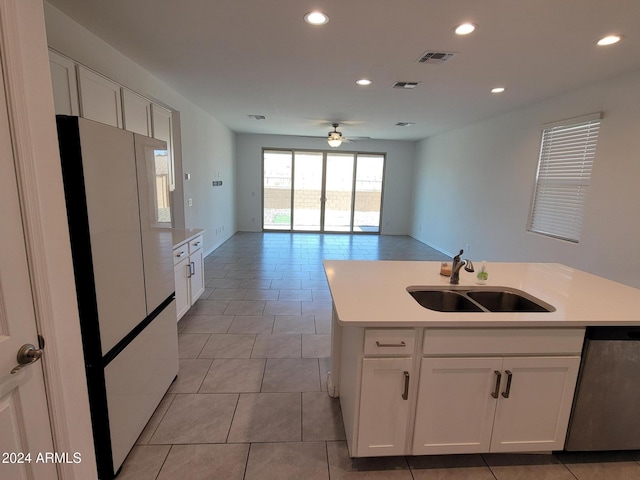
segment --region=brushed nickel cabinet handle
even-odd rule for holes
[[[183,251],[181,252],[177,254],[176,253],[176,257],[180,258],[180,257],[184,256],[185,252]]]
[[[507,383],[506,388],[504,392],[502,392],[502,396],[505,398],[509,398],[512,380],[512,372],[509,370],[504,370],[507,375]]]
[[[499,392],[501,381],[501,377],[502,375],[500,371],[495,370],[494,373],[496,376],[496,381],[494,391],[490,395],[494,398],[499,398]]]
[[[405,347],[406,345],[407,344],[403,341],[397,344],[391,344],[381,343],[378,341],[376,341],[376,346],[379,347]]]
[[[192,277],[191,264],[187,264],[186,266],[187,270],[187,278],[191,278]]]
[[[408,371],[403,371],[404,377],[404,391],[402,395],[403,400],[408,400],[408,395],[409,385],[410,375]]]

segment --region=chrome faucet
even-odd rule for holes
[[[464,266],[466,272],[474,272],[474,268],[472,263],[469,259],[462,260],[461,255],[463,254],[463,250],[461,249],[458,255],[456,255],[453,259],[451,270],[450,280],[450,284],[458,285],[459,281],[459,273],[460,269]]]

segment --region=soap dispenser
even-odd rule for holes
[[[486,261],[482,261],[480,268],[476,276],[477,280],[476,284],[482,285],[486,284],[486,283],[488,279],[488,272],[487,268]]]

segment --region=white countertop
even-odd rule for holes
[[[487,263],[488,277],[487,286],[503,286],[519,289],[555,307],[555,312],[534,313],[440,312],[427,309],[418,304],[405,289],[410,286],[449,286],[449,278],[439,275],[440,262],[406,261],[350,261],[328,260],[323,263],[340,325],[376,326],[467,327],[553,327],[609,325],[640,325],[640,290],[560,264],[542,263]],[[476,286],[476,276],[461,269],[459,286]]]
[[[172,233],[173,247],[175,248],[191,240],[199,235],[203,234],[204,230],[202,229],[171,229]]]

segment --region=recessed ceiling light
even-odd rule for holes
[[[617,43],[623,38],[619,35],[608,35],[598,40],[597,45],[601,46],[605,46],[610,45]]]
[[[368,79],[364,78],[356,81],[355,83],[360,86],[367,86],[372,84],[372,81]]]
[[[454,30],[454,32],[458,35],[467,35],[473,32],[476,28],[475,24],[469,23],[465,23],[458,25]]]
[[[312,25],[324,25],[329,21],[329,17],[325,14],[321,12],[317,11],[307,13],[304,17],[304,20],[308,23]]]
[[[495,87],[491,89],[491,93],[502,93],[506,90],[505,87]]]

